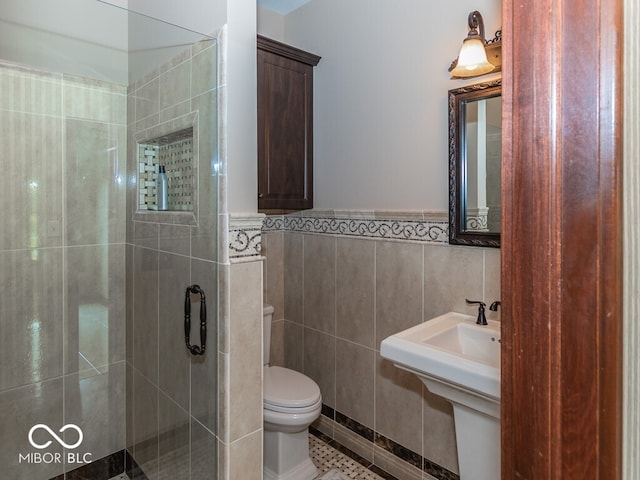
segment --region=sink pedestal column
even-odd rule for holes
[[[458,454],[459,471],[461,480],[500,480],[500,424],[498,419],[460,404],[453,403],[454,416]]]
[[[421,375],[420,379],[431,392],[442,397],[451,403],[453,407],[460,476],[460,480],[500,480],[500,450],[501,446],[500,429],[500,401],[480,394],[457,385],[450,384],[439,379]]]

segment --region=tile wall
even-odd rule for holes
[[[126,87],[64,74],[55,74],[0,62],[0,187],[3,203],[3,226],[0,238],[0,385],[0,461],[5,479],[47,479],[78,467],[80,463],[63,455],[61,461],[37,462],[19,457],[33,453],[63,454],[57,442],[45,450],[35,450],[28,441],[28,432],[35,424],[44,424],[56,431],[69,422],[81,427],[84,438],[77,451],[97,459],[124,449],[125,373],[124,316],[125,294],[125,207]],[[41,428],[32,437],[41,444],[50,438]],[[76,440],[68,432],[65,438],[70,443]]]
[[[170,478],[175,479],[216,478],[218,465],[218,393],[217,375],[219,366],[217,350],[218,270],[217,216],[218,198],[217,178],[212,171],[212,161],[217,151],[217,49],[215,41],[203,41],[194,44],[179,55],[129,86],[127,104],[129,125],[128,168],[130,178],[135,179],[138,166],[136,139],[144,132],[170,133],[170,129],[183,130],[188,122],[194,129],[194,177],[198,187],[193,210],[188,212],[136,212],[138,194],[134,180],[128,183],[127,200],[127,321],[126,325],[127,351],[127,420],[126,447],[148,479]],[[196,283],[205,291],[208,314],[207,349],[204,356],[192,356],[185,347],[183,322],[186,287]],[[200,298],[195,294],[191,298],[192,320],[191,344],[199,344],[198,323]],[[129,471],[130,477],[135,478],[135,472]]]
[[[275,217],[266,220],[262,238],[262,250],[266,258],[264,300],[275,308],[272,332],[272,363],[295,369],[308,375],[320,385],[325,407],[317,428],[398,478],[455,478],[458,471],[452,410],[447,402],[429,392],[414,375],[398,369],[379,355],[380,342],[387,336],[449,311],[475,314],[465,303],[465,298],[482,299],[488,303],[499,298],[500,253],[498,249],[450,246],[446,242],[446,216],[419,213],[333,212],[304,212],[299,218]]]

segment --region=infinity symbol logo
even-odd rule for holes
[[[67,444],[52,430],[46,424],[35,424],[30,430],[28,436],[29,442],[34,448],[41,449],[47,448],[53,441],[50,440],[41,445],[36,443],[33,439],[33,433],[38,429],[45,429],[62,447],[69,449],[73,449],[79,446],[83,440],[83,432],[76,424],[68,424],[62,427],[59,431],[61,433],[68,429],[72,429],[77,431],[79,437],[77,442],[73,444]]]

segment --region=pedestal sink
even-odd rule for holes
[[[381,342],[380,355],[390,360],[398,367],[416,374],[431,392],[448,400],[453,405],[460,474],[461,480],[500,480],[500,322],[489,320],[486,326],[475,325],[476,318],[465,314],[450,312],[391,336]]]

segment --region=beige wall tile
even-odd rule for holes
[[[422,390],[422,384],[414,374],[397,368],[389,361],[378,356],[376,368],[376,378],[375,431],[417,453],[422,452]]]
[[[0,250],[62,246],[63,237],[63,200],[62,177],[63,173],[61,140],[62,134],[62,121],[58,118],[3,111],[0,126],[3,153],[0,157],[0,167],[3,173],[0,177],[0,188],[3,193],[3,207],[8,214],[3,216],[3,228],[0,234]]]
[[[336,339],[336,400],[335,409],[369,428],[374,428],[375,370],[375,351],[344,340]]]
[[[394,242],[385,242],[376,243],[376,347],[378,348],[381,341],[388,336],[418,324],[422,322],[423,270],[422,263],[423,245]]]
[[[272,305],[274,308],[274,314],[273,319],[278,320],[285,318],[284,311],[284,236],[283,232],[263,232],[262,237],[262,255],[266,257],[264,277],[264,295],[265,303]]]
[[[134,361],[133,354],[134,349],[133,344],[133,315],[134,295],[133,290],[134,266],[133,262],[134,256],[134,246],[128,243],[125,247],[125,262],[126,284],[125,294],[126,300],[125,304],[126,308],[125,326],[126,346],[126,361],[132,366]]]
[[[174,225],[160,224],[158,233],[159,235],[159,250],[186,256],[190,256],[191,244],[191,227],[180,225]]]
[[[316,265],[333,262],[330,237],[285,232],[283,248],[285,267],[284,297],[287,315],[285,323],[285,365],[295,369],[300,367],[322,387],[323,402],[416,453],[452,471],[457,471],[457,458],[453,417],[449,403],[427,391],[415,375],[397,368],[365,347],[371,345],[376,350],[381,340],[392,334],[450,310],[466,311],[465,295],[494,296],[499,289],[500,250],[336,237],[335,261],[336,309],[336,328],[335,355],[333,351],[333,337],[307,325],[308,302],[317,302],[324,293],[316,294],[313,289],[305,288],[304,299],[300,298],[299,287],[301,274],[319,284],[316,266],[307,267],[312,258]],[[419,470],[376,446],[376,460],[403,478],[422,478]],[[299,328],[288,314],[299,309],[301,302],[305,304],[305,329]],[[326,432],[333,437],[341,433],[342,442],[350,441],[349,430],[337,425]],[[367,320],[369,313],[375,309],[375,326]],[[375,305],[369,308],[369,297],[375,292]],[[367,382],[368,372],[372,372],[373,378]],[[322,288],[331,289],[328,280]],[[471,307],[469,314],[475,314],[477,310]],[[330,403],[335,390],[335,404]],[[494,298],[483,298],[488,304]],[[372,416],[373,425],[366,419]]]
[[[125,264],[124,245],[111,245],[81,246],[68,249],[66,255],[67,271],[74,273],[67,276],[65,330],[65,373],[75,373],[82,369],[82,364],[88,362],[95,373],[107,365],[124,359],[125,325]]]
[[[198,53],[194,55],[192,66],[191,90],[193,96],[206,92],[215,88],[217,83],[215,82],[217,71],[217,48],[216,44],[210,44],[204,49],[199,49],[204,45],[198,46]]]
[[[337,336],[368,347],[375,347],[375,251],[376,245],[374,241],[366,240],[339,238],[337,242],[336,281],[336,332]]]
[[[132,240],[134,245],[158,250],[159,240],[159,225],[154,223],[142,222],[133,222],[133,236]]]
[[[161,74],[159,78],[160,84],[159,92],[160,100],[160,110],[167,108],[184,101],[190,98],[191,59]]]
[[[126,122],[127,100],[126,95],[119,93],[108,91],[111,89],[104,89],[97,86],[88,85],[84,80],[77,81],[69,80],[65,76],[63,93],[64,99],[64,113],[66,117],[124,125]]]
[[[304,328],[302,325],[285,320],[284,325],[284,333],[285,367],[302,372],[304,368]]]
[[[449,311],[454,311],[471,315],[477,315],[478,308],[466,305],[465,299],[486,301],[483,297],[483,249],[474,247],[442,246],[425,246],[425,297],[424,320],[428,320]]]
[[[197,419],[201,424],[214,433],[218,433],[217,420],[218,399],[216,393],[218,384],[217,325],[217,318],[216,313],[218,309],[217,300],[216,277],[217,265],[203,260],[191,259],[191,283],[196,283],[205,291],[208,317],[207,322],[207,344],[205,356],[191,356],[191,415]],[[194,339],[200,339],[195,329],[196,325],[192,323]],[[199,317],[199,311],[192,310],[192,315],[197,314],[195,318]],[[195,303],[191,306],[198,307]]]
[[[304,262],[303,266],[304,298],[304,325],[329,334],[335,334],[335,259],[336,240],[333,236],[307,235],[304,239]]]
[[[335,408],[335,376],[336,356],[335,337],[309,328],[305,327],[304,334],[304,344],[303,373],[307,375],[311,378],[319,385],[322,396],[322,402],[330,407]]]
[[[0,252],[0,312],[0,317],[3,321],[0,339],[0,391],[30,384],[35,381],[58,377],[64,372],[62,363],[63,355],[63,253],[61,249],[45,249],[41,250],[25,250]]]
[[[158,252],[144,248],[135,247],[133,260],[134,266],[133,290],[134,294],[133,317],[133,361],[134,368],[156,385],[158,384],[158,359],[159,345],[157,341],[158,337],[158,303],[159,299],[158,280]]]
[[[429,392],[427,388],[423,386],[423,432],[424,438],[422,455],[430,460],[447,469],[456,473],[458,472],[457,450],[456,443],[455,427],[452,408],[451,404],[444,399]]]
[[[232,264],[230,275],[230,346],[229,363],[228,396],[230,403],[220,407],[228,409],[230,422],[228,436],[229,440],[233,441],[262,427],[262,320],[262,261]]]
[[[191,356],[191,415],[212,432],[217,432],[218,397],[215,393],[218,387],[218,359],[217,350],[218,340],[217,321],[218,301],[216,293],[217,289],[216,264],[202,260],[191,259],[191,283],[196,283],[205,291],[207,308],[207,346],[205,354],[200,356]],[[199,306],[195,303],[191,305],[198,308],[197,312],[192,311],[192,315],[197,314],[195,318],[199,317]],[[199,342],[199,335],[194,328],[192,335]],[[197,327],[192,322],[192,327]]]
[[[108,337],[109,341],[109,363],[114,363],[126,359],[126,331],[127,297],[126,293],[127,277],[126,265],[127,257],[126,245],[122,244],[116,244],[108,246],[108,260],[109,264],[108,283],[108,303],[109,307],[108,323],[109,333]]]
[[[284,240],[283,232],[263,232],[262,237],[262,255],[266,258],[264,271],[263,292],[264,303],[274,306],[273,322],[271,327],[270,350],[270,365],[284,366],[284,333],[284,258],[283,254]]]
[[[160,252],[158,256],[158,298],[159,304],[158,315],[158,339],[159,363],[158,386],[171,400],[179,405],[185,410],[189,411],[191,386],[190,381],[190,353],[186,347],[184,339],[184,319],[185,290],[191,283],[191,265],[188,257]],[[191,295],[191,344],[199,344],[199,296]]]
[[[65,236],[67,245],[96,244],[116,243],[124,241],[125,175],[124,164],[119,163],[118,147],[126,142],[125,130],[124,126],[113,126],[102,123],[79,120],[67,120],[65,125],[67,156],[71,163],[67,165],[65,204],[66,214]]]
[[[269,364],[275,366],[285,366],[284,353],[284,336],[285,320],[277,320],[272,322],[271,332]]]
[[[30,70],[15,66],[3,64],[0,68],[0,103],[4,109],[16,112],[55,116],[61,116],[62,88],[62,75],[58,73],[49,73]]]
[[[304,319],[303,272],[304,235],[295,233],[284,233],[284,316],[287,321],[303,324]]]
[[[158,113],[160,109],[159,90],[159,79],[155,78],[135,91],[133,95],[135,99],[135,110],[136,114],[135,119],[136,122]]]
[[[223,445],[221,449],[224,449],[222,458],[220,464],[221,478],[229,480],[262,480],[263,476],[262,457],[263,459],[263,433],[261,429],[235,441],[228,445]]]

